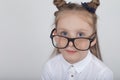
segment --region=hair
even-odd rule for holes
[[[61,0],[54,0],[53,2],[56,7],[57,7],[58,11],[57,11],[54,13],[55,17],[55,23],[54,23],[57,28],[57,23],[59,19],[60,15],[63,11],[73,11],[82,12],[86,13],[82,15],[87,16],[86,18],[89,17],[92,19],[93,23],[92,25],[94,30],[96,33],[96,44],[94,46],[90,47],[90,52],[94,55],[99,59],[102,60],[101,54],[99,46],[98,38],[97,31],[97,16],[95,12],[100,3],[99,0],[93,0],[90,2],[81,3],[81,5],[76,3],[69,3],[71,2],[67,3],[65,2],[67,1]],[[52,55],[50,56],[53,56],[59,54],[59,50],[55,48]]]

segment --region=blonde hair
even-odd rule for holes
[[[90,47],[90,49],[91,53],[97,57],[98,59],[102,60],[101,54],[99,46],[98,38],[97,33],[97,26],[96,28],[97,20],[97,15],[95,14],[95,10],[96,10],[100,3],[99,4],[99,0],[93,0],[90,2],[86,3],[82,3],[82,5],[80,5],[76,3],[67,3],[63,0],[54,0],[54,4],[58,9],[59,10],[54,13],[55,17],[55,26],[57,26],[57,23],[59,19],[59,15],[64,11],[68,11],[67,10],[71,11],[71,10],[80,12],[84,12],[87,14],[83,14],[83,15],[91,18],[93,22],[92,27],[93,25],[94,30],[96,33],[96,44],[94,46]],[[50,56],[53,56],[59,54],[59,50],[58,49],[54,49],[53,54]]]

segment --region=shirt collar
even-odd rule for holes
[[[88,53],[86,57],[82,60],[74,64],[71,64],[66,61],[63,57],[61,54],[61,56],[63,64],[65,69],[68,70],[72,65],[77,73],[83,72],[82,71],[87,65],[90,61],[91,59],[91,54],[89,50]]]
[[[86,57],[82,60],[74,64],[73,65],[77,73],[78,71],[78,73],[82,72],[83,69],[87,66],[91,59],[91,54],[89,50],[88,53]]]
[[[65,69],[68,70],[71,65],[70,63],[66,61],[62,55],[61,53],[60,55],[62,63],[63,64]]]

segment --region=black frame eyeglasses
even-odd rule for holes
[[[52,41],[52,43],[55,48],[62,49],[66,48],[69,44],[69,42],[72,42],[74,47],[78,50],[83,51],[85,51],[89,49],[92,42],[94,41],[95,37],[95,33],[90,36],[92,37],[88,38],[84,37],[73,38],[69,38],[64,36],[58,35],[53,35],[53,34],[56,29],[55,27],[51,32],[50,37]]]

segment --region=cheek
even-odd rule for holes
[[[86,39],[77,39],[75,42],[75,44],[76,48],[84,50],[84,49],[88,49],[89,47],[90,41]]]
[[[66,46],[68,41],[66,40],[68,39],[56,37],[55,40],[56,44],[60,47],[65,47]]]
[[[59,49],[60,54],[61,53],[64,53],[64,49]]]
[[[56,39],[54,39],[57,45],[63,44],[62,43],[61,38],[57,37],[54,38]]]
[[[59,41],[58,37],[54,37],[56,38],[54,39],[56,43],[59,43]]]

